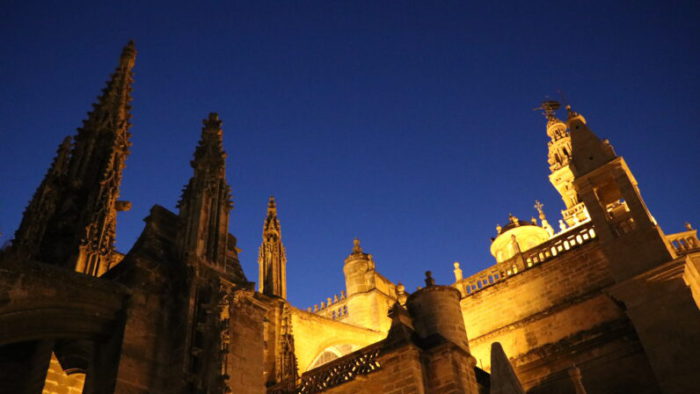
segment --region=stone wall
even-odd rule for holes
[[[647,376],[638,376],[637,381],[648,387],[656,387],[636,334],[622,306],[604,292],[614,283],[608,268],[608,263],[597,242],[593,241],[466,296],[461,302],[471,350],[479,367],[490,370],[490,347],[493,342],[500,342],[511,359],[524,386],[534,392],[555,392],[565,386],[565,391],[572,388],[565,372],[574,363],[581,367],[584,383],[594,372],[609,375],[612,370],[620,375],[606,378],[607,389],[631,377],[622,370],[629,369],[648,372]],[[558,385],[551,383],[558,379],[562,382]]]
[[[420,349],[414,346],[405,346],[395,351],[385,354],[378,358],[378,362],[382,367],[366,375],[361,375],[346,383],[329,389],[323,392],[330,394],[374,394],[378,393],[391,394],[420,394],[425,393],[423,372]]]
[[[316,357],[329,347],[340,345],[351,345],[353,350],[378,342],[385,338],[386,334],[345,323],[329,319],[295,308],[291,308],[295,350],[300,374],[308,370]]]
[[[500,342],[509,356],[516,357],[539,345],[554,342],[562,338],[610,319],[619,318],[622,314],[613,304],[600,300],[592,300],[606,286],[612,284],[604,257],[594,242],[527,270],[465,297],[461,302],[465,323],[468,330],[471,349],[479,364],[488,369],[491,342]],[[575,308],[568,311],[571,315],[565,318],[552,319],[552,314],[587,302],[596,309]],[[544,326],[533,327],[539,321],[545,319]]]
[[[85,380],[85,373],[77,373],[69,375],[64,371],[55,355],[52,354],[50,363],[46,378],[45,384],[43,389],[42,394],[81,394],[83,391],[83,387]]]
[[[265,392],[264,358],[264,346],[269,346],[273,344],[265,343],[264,338],[263,320],[268,310],[265,304],[256,299],[251,294],[241,291],[241,295],[236,296],[232,306],[229,323],[230,343],[226,369],[229,376],[228,385],[234,393],[249,394],[261,394]]]

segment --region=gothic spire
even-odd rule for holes
[[[220,270],[228,272],[236,267],[228,267],[226,256],[227,250],[234,246],[228,244],[228,231],[229,213],[232,207],[230,186],[226,183],[225,172],[225,164],[226,154],[223,149],[223,139],[222,122],[216,113],[210,113],[207,119],[204,119],[200,140],[194,154],[194,159],[190,162],[195,173],[183,191],[182,197],[178,204],[181,225],[178,236],[178,247],[183,258],[188,261],[199,261],[204,262]]]
[[[123,50],[117,67],[75,137],[72,152],[68,153],[70,142],[66,140],[59,151],[59,156],[40,189],[41,193],[32,202],[22,222],[35,224],[18,230],[18,243],[22,244],[27,236],[26,231],[34,231],[32,243],[34,249],[29,257],[53,264],[61,265],[89,275],[100,276],[109,269],[112,259],[116,226],[116,211],[129,205],[125,203],[117,203],[122,174],[129,147],[129,128],[132,74],[136,53],[133,42],[129,42]],[[41,206],[41,213],[36,213],[35,206]],[[50,198],[44,193],[50,191]]]
[[[26,209],[20,226],[16,232],[12,248],[22,257],[36,257],[37,247],[41,242],[47,229],[49,219],[55,214],[61,195],[61,188],[65,180],[66,172],[69,161],[72,138],[68,135],[59,146],[57,153],[43,180],[35,192],[32,199]]]
[[[263,238],[259,251],[259,291],[265,295],[286,298],[286,251],[281,239],[281,228],[279,220],[277,216],[277,209],[275,199],[271,196],[268,202],[267,214],[264,222],[262,238]]]
[[[74,182],[89,183],[104,174],[104,166],[108,158],[104,156],[112,151],[123,158],[128,155],[129,139],[130,118],[131,86],[133,82],[132,69],[135,63],[136,52],[134,42],[130,41],[124,48],[121,54],[119,64],[88,115],[75,138],[75,146],[71,163],[70,175]]]
[[[119,64],[82,126],[78,131],[71,161],[69,176],[71,184],[74,188],[76,207],[80,212],[80,244],[74,265],[76,270],[90,275],[99,276],[110,268],[114,246],[116,223],[117,202],[122,174],[129,151],[130,141],[130,119],[131,85],[133,81],[132,69],[135,63],[136,52],[134,42],[130,41],[124,48],[121,54]]]

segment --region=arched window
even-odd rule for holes
[[[359,346],[351,344],[338,344],[340,345],[329,346],[323,350],[316,356],[308,369],[309,370],[316,368],[327,363],[351,353],[359,348]]]

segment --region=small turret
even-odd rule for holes
[[[438,374],[427,374],[428,383],[436,392],[455,393],[478,393],[474,368],[476,361],[470,352],[467,334],[460,304],[461,294],[459,290],[450,286],[436,285],[430,271],[426,271],[426,286],[418,290],[409,296],[406,305],[411,318],[412,326],[421,347],[427,351],[423,354],[428,363],[449,359],[452,365],[461,367],[446,368]],[[449,353],[448,357],[444,356]]]
[[[360,240],[356,238],[353,242],[353,248],[351,254],[346,258],[343,270],[345,275],[346,287],[348,297],[358,293],[366,292],[375,288],[374,275],[375,265],[371,255],[364,252],[360,244]]]
[[[469,352],[469,346],[460,304],[461,294],[455,287],[436,285],[430,271],[426,271],[426,286],[410,295],[406,304],[411,315],[416,332],[421,338],[428,338],[435,335],[439,335]]]

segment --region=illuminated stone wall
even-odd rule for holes
[[[490,347],[493,342],[500,342],[511,359],[524,386],[536,393],[540,389],[567,390],[572,388],[566,370],[575,364],[582,368],[584,385],[593,392],[601,392],[595,382],[604,382],[607,388],[635,389],[639,392],[647,392],[655,386],[650,368],[640,344],[623,308],[604,292],[613,282],[606,260],[596,240],[466,296],[461,303],[471,351],[480,367],[490,370]],[[629,370],[646,371],[638,377],[630,376]]]
[[[51,359],[42,394],[78,394],[82,393],[85,379],[85,374],[81,373],[77,373],[69,375],[64,372],[57,359],[53,353]]]
[[[423,370],[420,359],[421,355],[420,351],[415,347],[405,347],[397,351],[386,355],[378,359],[383,368],[368,375],[363,376],[344,384],[329,389],[323,392],[331,394],[369,394],[384,393],[389,394],[412,393],[420,394],[425,393]],[[448,391],[439,391],[447,393]]]
[[[621,316],[621,312],[604,306],[598,299],[576,300],[580,297],[611,283],[603,256],[593,245],[569,253],[513,276],[464,298],[462,302],[462,311],[469,334],[471,349],[480,364],[488,369],[490,344],[497,341],[501,343],[506,353],[512,357],[526,353],[534,346],[556,341],[578,331],[599,323]],[[527,327],[540,320],[551,318],[553,313],[575,306],[583,301],[600,304],[596,313],[587,316],[586,322],[579,322],[573,315],[558,327],[552,327],[546,330],[535,330]]]
[[[332,320],[304,311],[295,308],[291,308],[296,357],[300,374],[309,369],[317,357],[329,348],[338,349],[349,349],[353,351],[379,341],[386,337],[386,333],[379,332],[337,321]],[[341,345],[350,345],[349,347]]]

